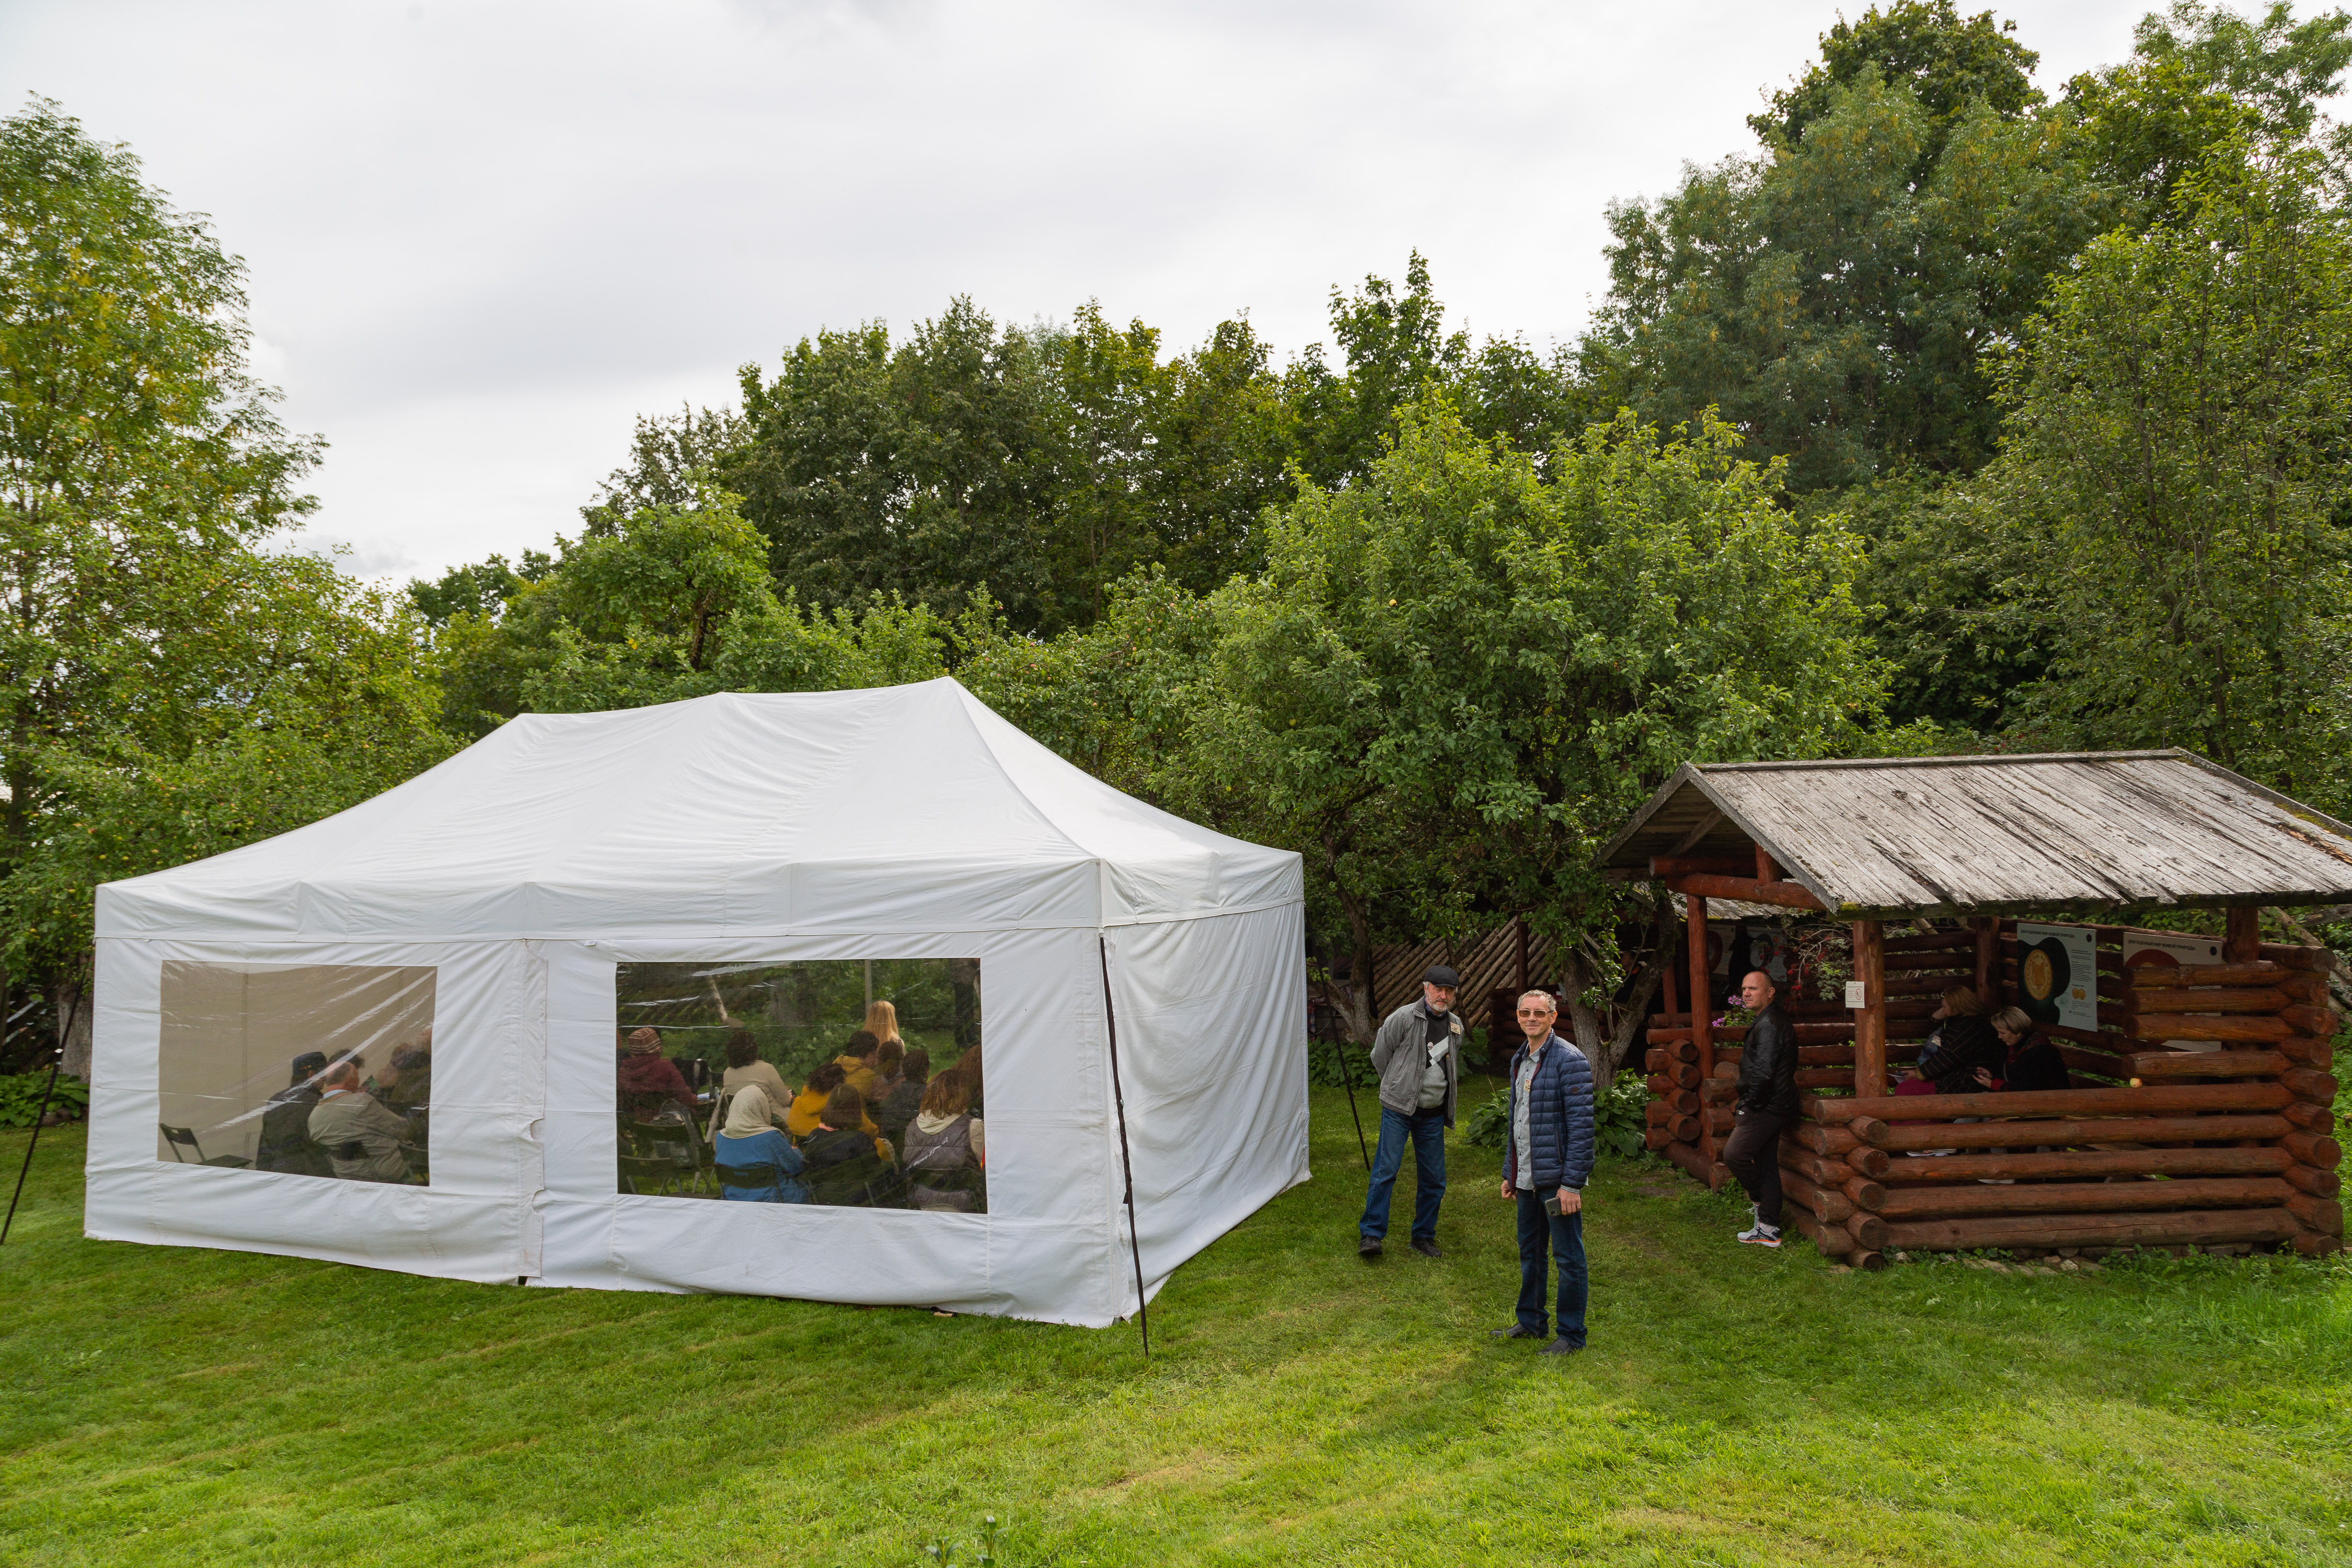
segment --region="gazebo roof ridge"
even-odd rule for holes
[[[1781,900],[1843,915],[1964,914],[2140,906],[2202,907],[2254,901],[2292,904],[2337,901],[2352,889],[2352,826],[2182,748],[2157,750],[1682,764],[1594,858],[1604,874],[1622,879],[1685,878],[1762,851],[1780,868]],[[1758,896],[1730,886],[1684,885],[1683,890],[1732,897]]]

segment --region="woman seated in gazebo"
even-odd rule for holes
[[[2069,1071],[2058,1048],[2021,1009],[2008,1005],[1992,1014],[1990,1023],[2006,1050],[2004,1062],[1979,1065],[1972,1070],[1978,1087],[1983,1090],[2019,1092],[2071,1089]]]
[[[1894,1089],[1899,1096],[1975,1092],[1979,1088],[1974,1070],[1980,1066],[1996,1067],[2004,1059],[2001,1043],[1982,1015],[1984,1005],[1972,987],[1958,984],[1945,988],[1934,1015],[1939,1026],[1923,1045],[1916,1069]]]

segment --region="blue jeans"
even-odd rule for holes
[[[1444,1110],[1441,1108],[1407,1115],[1382,1105],[1379,1141],[1373,1160],[1364,1212],[1360,1226],[1361,1236],[1377,1241],[1386,1237],[1393,1186],[1400,1173],[1408,1139],[1412,1145],[1416,1168],[1416,1192],[1412,1239],[1433,1242],[1441,1201],[1445,1189],[1444,1150]]]
[[[1545,1328],[1547,1244],[1558,1266],[1557,1333],[1571,1344],[1580,1346],[1586,1342],[1588,1269],[1581,1233],[1581,1213],[1556,1216],[1547,1212],[1543,1199],[1557,1193],[1557,1187],[1533,1192],[1520,1191],[1516,1194],[1518,1248],[1521,1264],[1521,1287],[1517,1306],[1517,1322],[1537,1335]]]

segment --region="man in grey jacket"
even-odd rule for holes
[[[1423,975],[1423,1000],[1402,1006],[1384,1020],[1377,1033],[1370,1058],[1380,1085],[1381,1131],[1360,1231],[1360,1255],[1367,1260],[1380,1257],[1388,1226],[1391,1195],[1410,1141],[1416,1163],[1416,1192],[1411,1247],[1426,1257],[1441,1257],[1434,1234],[1444,1187],[1444,1131],[1454,1124],[1464,1023],[1453,1008],[1459,978],[1454,970],[1443,964],[1431,967]]]

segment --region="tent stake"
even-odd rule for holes
[[[1117,1055],[1115,1016],[1108,964],[1107,938],[1098,935],[1098,950],[1101,961],[1107,1026],[1116,1109],[1120,1135],[1123,1173],[1125,1177],[1125,1201],[1129,1215],[1130,1240],[1138,1294],[1139,1324],[1145,1360],[1149,1360],[1149,1335],[1148,1309],[1139,1258],[1139,1239],[1136,1218],[1131,1164]]]

